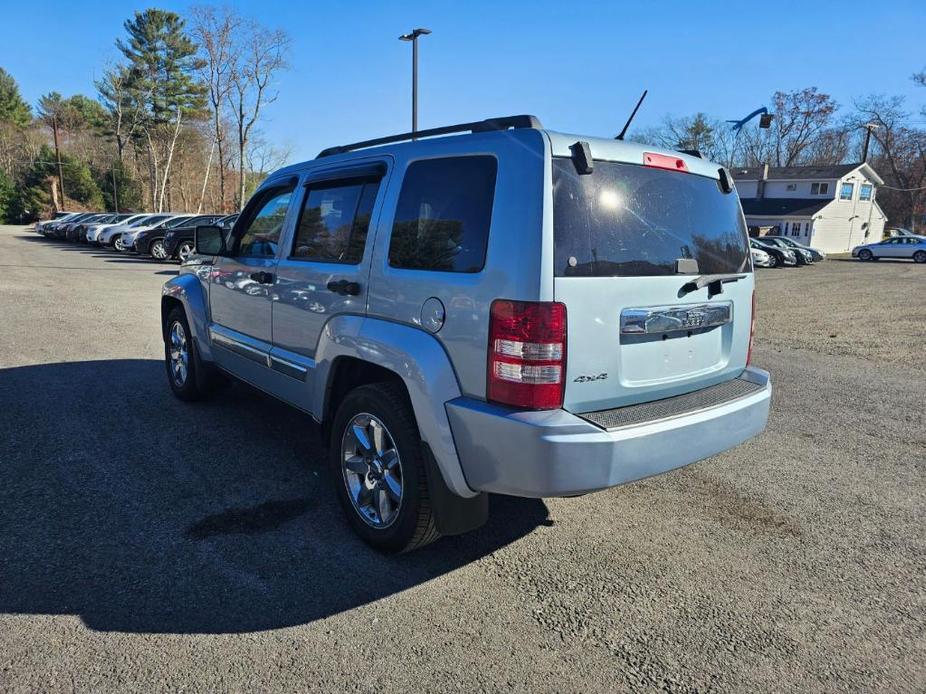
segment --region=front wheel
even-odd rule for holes
[[[194,252],[194,248],[193,243],[189,241],[184,241],[186,242],[181,243],[178,249],[177,254],[179,259],[181,263],[185,262]]]
[[[165,363],[168,381],[174,396],[185,401],[192,401],[200,399],[206,394],[198,378],[198,365],[195,353],[195,346],[183,308],[177,307],[172,310],[168,317],[165,338]]]
[[[915,252],[913,256],[913,260],[917,263],[921,264],[926,263],[926,251],[919,250]]]
[[[423,546],[439,538],[428,492],[426,471],[420,436],[407,396],[401,386],[393,383],[381,383],[358,387],[349,393],[338,408],[331,431],[329,467],[336,494],[353,529],[370,545],[384,552],[406,552]]]
[[[778,261],[777,257],[771,254],[769,254],[768,265],[769,268],[774,268],[778,266]]]
[[[874,257],[872,251],[868,249],[862,249],[858,255],[859,259],[863,261],[871,261]]]
[[[113,243],[113,247],[120,252],[125,250],[125,246],[122,240],[121,234],[115,237]]]
[[[149,246],[149,253],[154,259],[161,260],[167,259],[167,253],[163,239],[154,239]]]

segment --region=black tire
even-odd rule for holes
[[[163,261],[169,260],[166,249],[164,246],[164,238],[154,238],[149,244],[147,248],[147,254],[152,256],[156,260],[164,262]],[[159,247],[163,252],[156,255],[156,251]]]
[[[769,262],[768,267],[771,268],[769,269],[778,267],[779,263],[778,259],[775,255],[771,254],[769,254]]]
[[[926,251],[919,250],[913,254],[913,258],[914,262],[921,264],[926,263]]]
[[[168,382],[174,395],[182,401],[194,401],[199,400],[206,396],[207,391],[203,384],[204,380],[199,373],[200,365],[195,349],[195,345],[184,310],[177,306],[168,315],[165,332],[165,365]],[[187,355],[185,376],[181,379],[178,374],[172,357],[173,337],[175,326],[179,326],[185,339],[186,351]]]
[[[426,466],[416,421],[405,391],[401,385],[387,382],[361,386],[349,392],[338,407],[332,423],[329,450],[329,470],[336,495],[352,528],[366,542],[380,551],[391,553],[405,552],[420,548],[439,538],[428,490]],[[348,473],[342,470],[342,449],[349,424],[356,415],[369,414],[382,422],[393,442],[399,457],[402,489],[401,500],[394,520],[386,527],[374,527],[355,506],[347,484]]]
[[[874,256],[872,252],[868,249],[862,249],[858,255],[859,259],[866,262],[873,260]]]

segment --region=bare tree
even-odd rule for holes
[[[261,114],[262,108],[276,100],[278,94],[272,90],[273,80],[278,72],[286,67],[285,55],[290,43],[288,35],[283,30],[270,30],[251,20],[242,31],[244,38],[239,59],[231,73],[231,89],[228,99],[236,129],[238,153],[239,176],[238,187],[238,210],[243,209],[246,190],[247,149],[255,126]]]
[[[791,166],[799,164],[805,152],[816,139],[831,126],[838,105],[829,95],[819,92],[816,86],[790,92],[776,92],[773,97],[773,112],[775,116],[772,125],[771,133],[773,137],[775,161],[776,166]]]
[[[219,165],[218,169],[220,210],[225,211],[226,191],[226,136],[222,112],[232,88],[232,73],[240,60],[241,46],[238,40],[244,20],[233,10],[227,7],[219,10],[211,6],[193,7],[193,34],[199,44],[203,60],[202,79],[208,88],[208,99],[213,121],[214,145],[218,152]],[[210,149],[210,165],[206,169],[203,185],[203,195],[206,188],[213,154]]]
[[[677,117],[666,116],[660,125],[640,131],[632,136],[631,140],[677,150],[697,150],[704,156],[715,161],[728,161],[731,148],[732,136],[728,125],[699,112],[692,116]]]
[[[923,214],[926,206],[926,130],[909,127],[909,116],[904,107],[903,97],[872,96],[856,104],[858,113],[855,125],[861,129],[867,123],[874,123],[879,127],[872,129],[872,137],[877,147],[871,162],[887,181],[879,190],[878,196],[879,202],[892,220],[898,219],[915,231],[918,217]]]

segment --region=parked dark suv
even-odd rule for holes
[[[182,263],[194,252],[194,234],[197,226],[215,225],[230,229],[238,217],[238,213],[226,216],[212,215],[206,215],[195,217],[189,220],[182,226],[169,230],[164,236],[164,255],[155,257],[161,259],[179,259]]]

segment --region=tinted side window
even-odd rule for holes
[[[276,253],[287,210],[292,193],[292,187],[280,189],[274,189],[268,192],[249,215],[250,219],[245,221],[245,228],[235,230],[239,237],[236,254],[241,256],[258,257],[273,257]]]
[[[309,186],[302,210],[291,257],[300,259],[349,264],[358,264],[362,258],[374,203],[379,187],[379,180],[350,179]]]
[[[473,273],[481,271],[484,265],[496,183],[497,160],[490,156],[470,156],[425,160],[412,163],[407,170],[397,206],[389,250],[390,266],[402,268]]]

